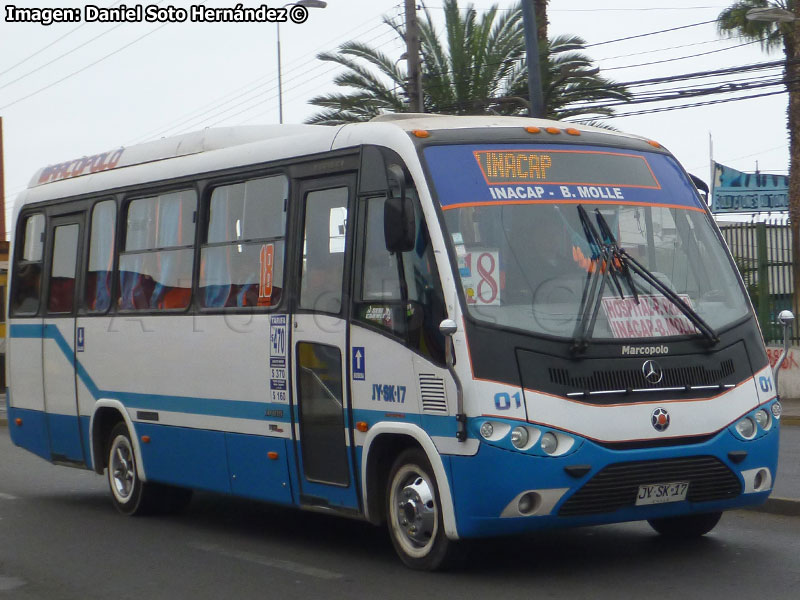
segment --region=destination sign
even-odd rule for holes
[[[551,150],[546,151],[530,150],[475,150],[474,155],[488,185],[499,185],[517,183],[581,184],[661,189],[645,158],[639,155],[593,151]]]
[[[683,170],[671,156],[656,152],[587,145],[547,144],[493,144],[435,145],[426,147],[423,153],[433,181],[436,197],[443,209],[494,204],[541,203],[637,204],[706,211],[696,190]]]

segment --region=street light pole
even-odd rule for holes
[[[276,21],[277,58],[278,76],[279,124],[283,124],[282,80],[281,52],[280,33],[280,21]],[[301,6],[307,8],[326,8],[327,2],[320,0],[299,0],[295,2],[286,3],[282,8],[290,6]]]

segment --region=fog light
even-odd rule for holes
[[[747,439],[752,438],[755,434],[756,430],[756,426],[754,421],[749,417],[745,417],[739,421],[736,425],[736,429],[741,436]]]
[[[513,429],[511,433],[511,442],[514,447],[518,449],[523,449],[527,445],[529,440],[529,436],[528,432],[526,428],[520,426]]]
[[[773,415],[776,419],[780,419],[782,412],[782,407],[781,402],[777,401],[773,403],[771,407],[771,411]]]
[[[542,436],[540,444],[543,451],[548,454],[551,455],[555,453],[558,447],[558,440],[554,434],[549,431]]]
[[[491,422],[484,422],[480,428],[480,435],[486,439],[490,439],[493,434],[494,430],[493,426]]]
[[[757,491],[761,490],[764,485],[766,477],[766,474],[764,470],[759,470],[756,474],[754,480],[754,489]]]
[[[771,418],[769,414],[766,410],[761,409],[756,412],[754,416],[756,421],[761,428],[765,430],[769,429]]]
[[[528,492],[521,496],[518,503],[518,510],[520,514],[527,515],[536,511],[540,504],[540,496],[534,492]]]

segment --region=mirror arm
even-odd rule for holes
[[[445,355],[447,367],[455,383],[457,396],[457,403],[456,416],[457,426],[456,437],[458,442],[465,442],[467,438],[466,417],[464,410],[463,387],[459,378],[455,370],[455,350],[453,336],[457,330],[457,324],[451,319],[444,319],[438,328],[445,338]]]

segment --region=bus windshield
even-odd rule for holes
[[[730,261],[689,181],[672,158],[662,154],[573,146],[500,146],[441,146],[426,148],[425,155],[444,214],[448,237],[457,257],[459,278],[470,315],[483,322],[564,338],[585,336],[590,339],[661,338],[702,335],[688,311],[716,331],[748,315],[749,307]],[[627,267],[631,258],[662,285]],[[623,261],[608,253],[615,243],[625,256]],[[670,300],[663,287],[675,294]]]

